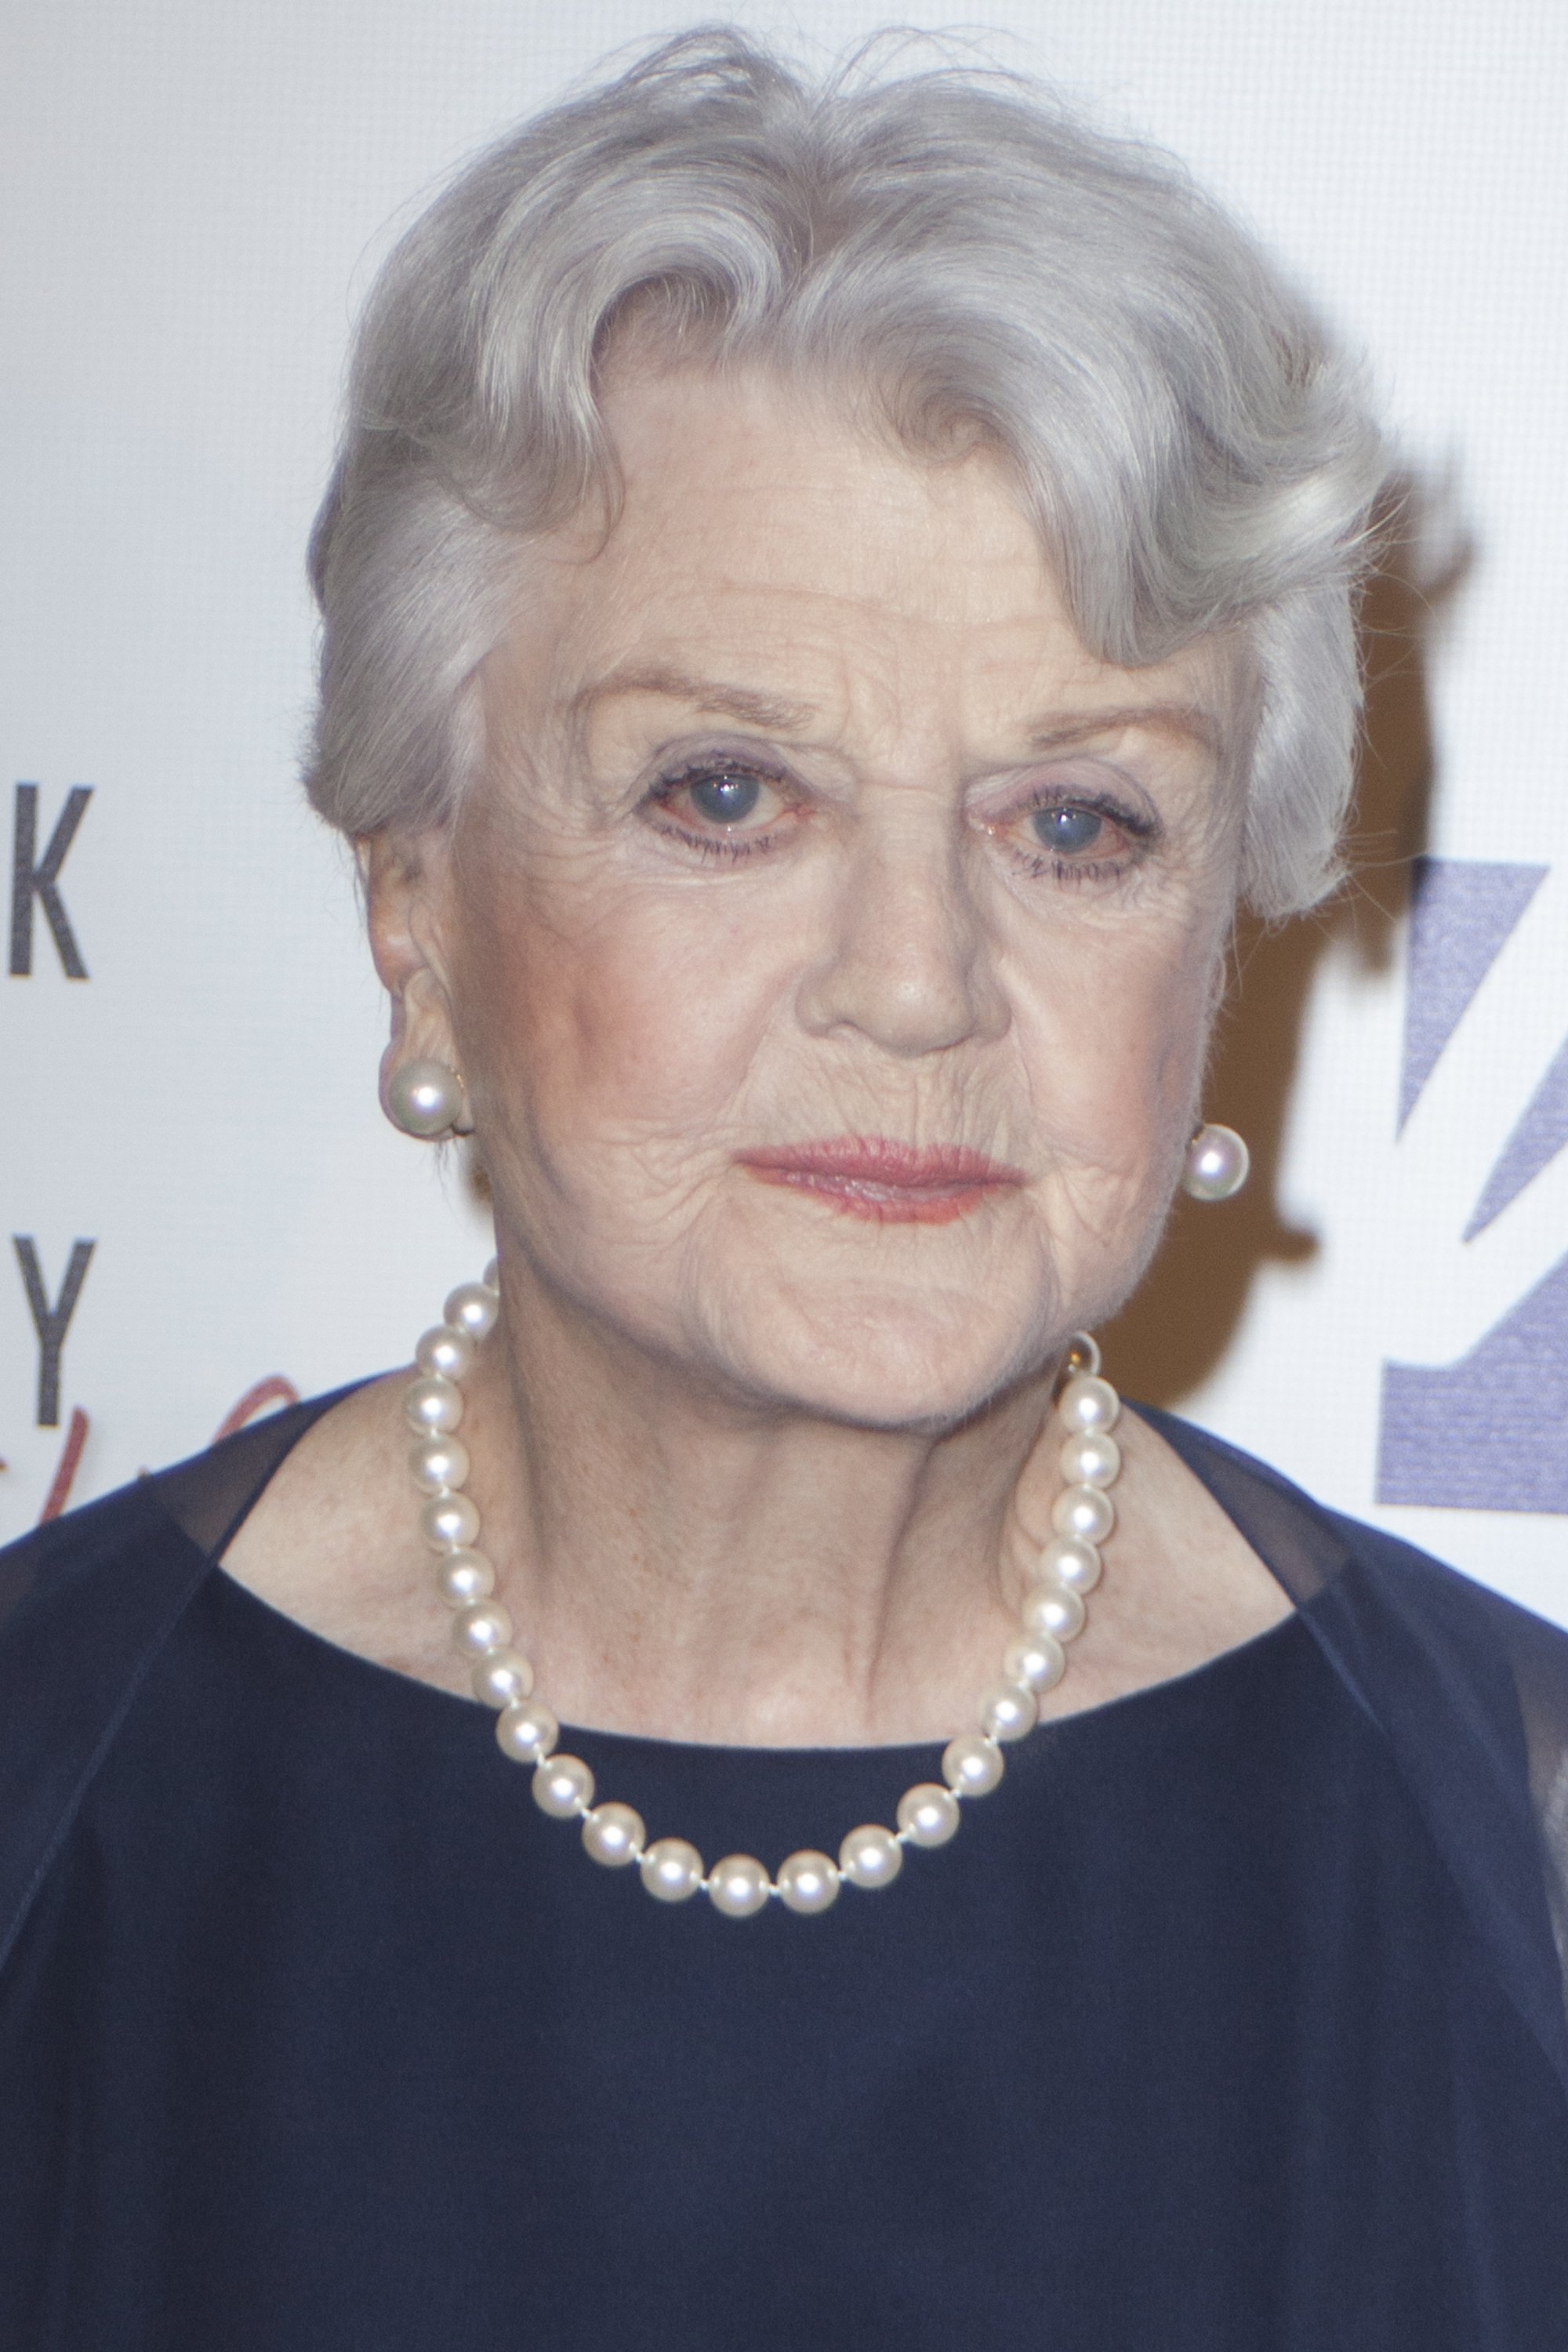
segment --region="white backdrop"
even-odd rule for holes
[[[679,24],[635,1],[548,11],[503,0],[10,0],[0,113],[4,236],[4,506],[0,520],[0,830],[13,851],[30,809],[37,839],[17,872],[9,971],[0,977],[0,1538],[43,1511],[79,1412],[75,1503],[201,1444],[258,1380],[278,1374],[306,1393],[400,1360],[449,1285],[488,1255],[483,1222],[456,1177],[383,1125],[374,1096],[382,1021],[342,855],[300,807],[294,777],[312,645],[301,548],[328,462],[348,317],[389,236],[450,163],[615,46]],[[1313,961],[1269,1214],[1300,1246],[1262,1256],[1218,1364],[1175,1402],[1355,1515],[1376,1518],[1568,1622],[1568,820],[1560,720],[1568,614],[1567,9],[1549,0],[992,0],[987,48],[1168,142],[1247,215],[1361,345],[1411,458],[1452,481],[1471,553],[1426,656],[1435,767],[1427,886],[1414,945],[1329,929]],[[880,9],[837,4],[731,12],[817,56],[882,20]],[[73,1255],[85,1271],[58,1349],[58,1399],[39,1399],[40,1354]],[[46,851],[74,786],[92,787],[53,883]]]

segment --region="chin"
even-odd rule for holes
[[[749,1313],[731,1333],[727,1354],[731,1371],[752,1395],[816,1417],[861,1427],[926,1432],[956,1426],[1042,1364],[1053,1344],[1038,1320],[1021,1321],[1016,1304],[991,1307],[969,1295],[912,1302],[838,1297],[818,1303],[795,1297],[776,1302],[763,1317]]]

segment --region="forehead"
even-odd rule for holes
[[[1105,662],[1082,642],[1003,461],[983,446],[938,461],[906,453],[829,398],[757,370],[724,379],[696,370],[612,376],[603,404],[625,490],[613,525],[589,514],[531,549],[517,623],[500,659],[529,702],[581,705],[615,677],[701,673],[742,682],[764,696],[852,724],[855,709],[887,703],[1005,724],[1011,703],[1208,708],[1218,728],[1233,689],[1228,649],[1204,642],[1157,666],[1129,671]]]

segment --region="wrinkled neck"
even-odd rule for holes
[[[728,1394],[546,1310],[502,1319],[467,1384],[473,1494],[484,1515],[484,1541],[549,1662],[551,1701],[567,1718],[675,1737],[792,1746],[921,1735],[910,1726],[951,1719],[952,1674],[991,1671],[1006,1620],[1001,1554],[1008,1502],[1049,1406],[1051,1374],[1037,1375],[958,1427],[934,1432],[859,1427]]]

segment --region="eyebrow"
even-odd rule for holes
[[[1160,704],[1136,704],[1057,719],[1030,733],[1031,748],[1040,751],[1062,748],[1100,735],[1131,729],[1158,730],[1184,734],[1214,753],[1223,750],[1222,729],[1215,715],[1199,704],[1178,702]]]
[[[580,717],[599,701],[627,694],[649,694],[684,702],[695,709],[730,717],[769,732],[790,732],[803,728],[817,714],[813,705],[766,695],[751,688],[658,664],[623,667],[577,693],[571,707],[573,718]],[[1033,751],[1055,751],[1100,735],[1137,728],[1179,732],[1215,753],[1223,748],[1222,730],[1215,715],[1200,705],[1185,701],[1155,704],[1134,704],[1059,717],[1029,730],[1026,738]]]
[[[731,717],[767,731],[786,732],[800,729],[816,715],[812,705],[786,700],[731,683],[706,678],[662,665],[624,667],[574,696],[571,713],[577,718],[600,700],[628,694],[650,694],[684,702],[700,710]]]

